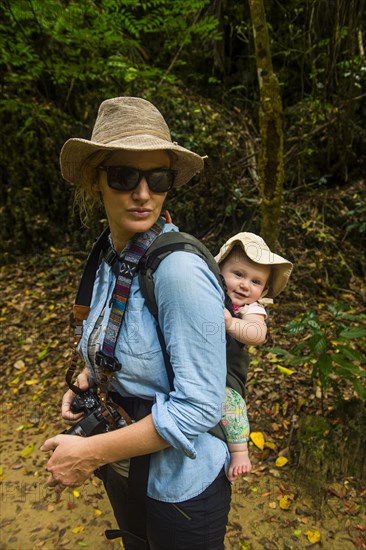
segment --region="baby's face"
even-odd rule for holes
[[[229,256],[220,267],[221,273],[225,280],[227,287],[227,291],[233,305],[240,306],[253,303],[259,299],[265,288],[271,272],[270,266],[258,264],[251,261],[244,253],[235,248]]]

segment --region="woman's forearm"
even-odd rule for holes
[[[157,432],[153,423],[151,414],[143,419],[127,427],[91,437],[84,437],[61,434],[49,439],[42,445],[41,450],[45,452],[49,451],[53,452],[47,464],[47,470],[51,473],[47,484],[54,486],[59,484],[65,486],[74,486],[79,485],[86,481],[98,467],[119,460],[156,452],[170,446]]]
[[[159,451],[170,446],[168,442],[161,437],[156,430],[152,419],[152,415],[150,414],[139,421],[123,428],[103,434],[97,435],[90,439],[91,449],[95,449],[95,455],[101,464],[105,464],[128,458],[147,454]]]

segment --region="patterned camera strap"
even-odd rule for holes
[[[112,269],[118,258],[120,265],[119,271],[113,293],[112,304],[102,348],[102,349],[95,354],[95,361],[99,369],[100,382],[99,383],[99,395],[103,414],[113,429],[118,427],[109,411],[107,405],[111,406],[117,411],[127,424],[131,424],[131,419],[125,410],[108,398],[109,381],[112,373],[119,371],[121,366],[115,356],[115,350],[116,344],[122,325],[133,278],[135,274],[140,260],[150,246],[163,230],[164,222],[160,217],[155,224],[146,232],[137,234],[132,240],[122,259],[119,259],[116,253],[109,250],[109,257],[108,262]]]
[[[135,238],[131,241],[129,247],[120,261],[120,268],[113,294],[113,299],[105,336],[102,347],[102,351],[106,356],[114,358],[116,344],[121,328],[132,283],[135,274],[140,260],[144,255],[147,250],[162,231],[164,227],[163,219],[159,218],[155,224],[146,233],[137,234]]]

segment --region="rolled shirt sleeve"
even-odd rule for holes
[[[206,432],[220,421],[225,393],[226,369],[226,342],[223,317],[223,291],[204,260],[194,254],[185,252],[176,252],[165,258],[154,275],[155,283],[154,287],[159,314],[159,320],[174,374],[174,387],[167,396],[157,392],[152,410],[153,419],[157,432],[176,449],[180,449],[190,458],[196,458],[194,440],[198,435]]]

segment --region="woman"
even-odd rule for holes
[[[96,471],[103,480],[121,530],[126,549],[149,548],[153,550],[222,550],[230,499],[230,485],[223,470],[229,461],[227,445],[207,432],[220,421],[225,389],[226,368],[225,345],[220,329],[223,323],[223,292],[202,258],[186,252],[175,252],[164,260],[154,274],[154,288],[159,311],[159,321],[174,373],[174,388],[170,389],[161,348],[156,331],[156,322],[144,304],[137,277],[133,278],[119,333],[113,345],[113,359],[120,368],[110,376],[110,390],[122,406],[135,397],[152,404],[150,413],[126,427],[86,438],[73,435],[59,435],[46,441],[40,449],[54,452],[46,465],[50,473],[49,486],[71,486],[81,484]],[[101,198],[108,218],[112,246],[120,258],[117,285],[134,241],[143,242],[150,234],[177,230],[172,224],[163,224],[160,215],[165,198],[171,187],[185,184],[203,168],[203,158],[171,141],[168,126],[159,111],[145,99],[120,97],[104,101],[100,107],[91,140],[69,139],[61,151],[61,171],[66,180],[76,185],[79,197]],[[100,382],[101,354],[108,353],[106,341],[112,333],[110,313],[117,295],[116,270],[102,260],[95,280],[90,313],[84,325],[79,350],[86,363],[86,370],[78,376],[77,382],[82,391]],[[127,487],[128,459],[151,454],[148,476],[146,506],[146,536],[138,531],[139,518],[136,513],[127,517],[136,493]],[[69,411],[75,394],[69,390],[63,398],[62,413],[64,419],[70,422],[80,419]]]

